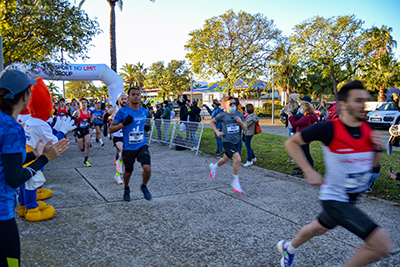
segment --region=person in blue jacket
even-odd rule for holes
[[[216,99],[214,99],[212,104],[213,110],[210,109],[207,105],[203,105],[207,110],[211,116],[211,119],[213,119],[219,114],[224,111],[220,108],[220,104],[218,100]],[[223,154],[222,138],[217,136],[217,135],[218,134],[214,133],[216,141],[217,147],[217,149],[213,154],[218,156]],[[216,128],[219,129],[221,129],[221,122],[217,122],[216,124]]]
[[[67,150],[69,142],[67,139],[63,139],[52,145],[51,141],[46,144],[41,144],[42,139],[37,143],[35,148],[32,152],[26,153],[26,139],[24,129],[17,121],[17,117],[20,112],[27,107],[30,99],[30,86],[36,84],[35,80],[26,76],[23,72],[16,70],[5,70],[0,73],[0,266],[20,266],[20,242],[18,229],[15,218],[16,193],[16,189],[30,179],[46,164],[50,161],[55,159]],[[23,164],[31,161],[37,159],[25,168],[23,168]]]

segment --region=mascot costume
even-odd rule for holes
[[[26,136],[26,148],[27,152],[33,151],[37,142],[43,139],[42,143],[46,143],[52,141],[53,144],[64,137],[67,132],[74,129],[73,122],[70,117],[58,117],[53,130],[47,122],[54,112],[51,95],[47,87],[44,83],[42,78],[36,78],[37,84],[31,87],[31,98],[27,108],[30,114],[30,118],[26,119],[24,127]],[[19,203],[18,214],[23,217],[28,221],[38,221],[50,219],[55,215],[55,210],[53,206],[49,205],[42,201],[37,201],[49,198],[53,195],[51,190],[39,187],[44,183],[45,179],[42,172],[37,172],[37,174],[20,187],[20,192],[18,198]],[[28,162],[24,167],[30,164]]]

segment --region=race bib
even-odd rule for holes
[[[88,126],[88,122],[81,122],[80,125],[81,128],[84,128]]]
[[[371,183],[371,177],[372,173],[370,172],[366,172],[362,173],[356,173],[346,174],[345,186],[347,194],[348,193],[358,193],[362,192],[366,190],[370,187]]]
[[[129,133],[129,143],[132,144],[138,144],[142,142],[143,142],[144,136],[144,132],[142,131],[133,131]]]
[[[230,134],[239,133],[240,129],[240,128],[239,124],[231,124],[227,125],[227,133]]]

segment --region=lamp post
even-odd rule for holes
[[[193,75],[190,75],[190,83],[191,95],[190,100],[192,104],[193,102]]]
[[[4,68],[3,61],[3,51],[2,38],[2,34],[0,34],[0,70],[1,72]]]
[[[272,60],[270,64],[272,67],[272,79],[273,77],[272,86],[272,124],[274,124],[274,90],[275,92],[274,87],[274,67],[276,63],[276,60]]]

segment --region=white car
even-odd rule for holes
[[[366,121],[373,127],[389,127],[394,124],[400,120],[400,113],[393,104],[393,103],[390,102],[386,102],[377,107],[375,111],[372,111],[367,114],[367,119]]]

